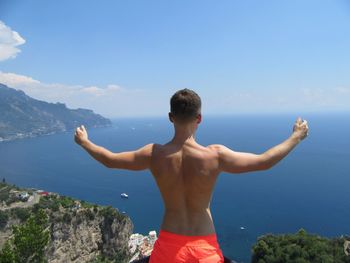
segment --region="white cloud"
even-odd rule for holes
[[[104,86],[86,85],[69,85],[57,83],[45,83],[27,76],[11,73],[0,72],[0,83],[4,83],[10,87],[22,90],[30,96],[37,99],[55,103],[58,102],[64,103],[71,108],[87,108],[92,110],[107,117],[150,116],[155,115],[162,116],[166,116],[169,109],[169,97],[177,90],[152,90],[132,89],[113,84]],[[289,112],[321,111],[342,110],[350,110],[350,88],[344,87],[326,88],[297,88],[293,90],[289,90],[281,89],[272,91],[251,89],[229,90],[222,92],[211,93],[207,90],[199,90],[203,103],[203,114],[212,113],[218,114],[227,113],[248,113]]]
[[[350,94],[350,89],[349,87],[345,87],[339,86],[341,87],[337,87],[335,88],[336,92],[340,93],[341,94]]]
[[[315,87],[310,88],[280,89],[271,90],[263,89],[236,89],[231,91],[214,93],[208,93],[203,96],[204,105],[203,110],[207,113],[214,113],[218,114],[225,113],[271,113],[294,112],[308,112],[331,111],[335,110],[346,111],[350,110],[350,88],[346,87],[323,87],[321,88]]]
[[[96,96],[103,96],[110,95],[116,92],[121,91],[122,91],[122,88],[120,86],[111,84],[109,86],[108,84],[106,88],[100,88],[96,86],[92,86],[83,88],[82,91]]]
[[[11,28],[6,25],[1,21],[0,22],[0,61],[3,61],[11,58],[15,58],[18,53],[21,52],[17,47],[25,43],[25,41],[17,32],[12,30]]]
[[[12,88],[23,90],[28,95],[36,99],[54,103],[59,102],[64,103],[71,108],[84,108],[91,109],[98,113],[108,117],[132,116],[159,115],[160,108],[165,107],[165,113],[167,113],[167,106],[168,98],[164,99],[159,99],[162,94],[155,94],[139,89],[133,89],[121,87],[119,85],[111,84],[104,87],[76,85],[68,85],[57,83],[45,83],[27,76],[11,73],[0,72],[0,82]]]
[[[0,82],[5,84],[11,87],[16,88],[21,86],[25,86],[30,85],[40,84],[40,82],[30,77],[25,76],[12,73],[4,73],[0,71]]]

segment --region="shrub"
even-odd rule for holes
[[[4,201],[6,202],[9,198],[10,195],[8,189],[4,189],[6,190],[0,191],[0,201]]]
[[[8,221],[9,217],[7,212],[3,211],[0,210],[0,229],[4,229],[4,228],[6,225]]]
[[[30,263],[39,263],[46,262],[45,255],[45,249],[48,243],[50,235],[49,231],[46,228],[48,224],[48,220],[47,216],[43,210],[39,210],[38,213],[31,215],[28,219],[25,224],[18,226],[13,226],[13,237],[5,243],[4,247],[0,254],[0,262],[7,263],[23,262]]]
[[[26,208],[15,208],[11,210],[12,214],[16,217],[22,222],[26,221],[30,216],[31,212],[30,214],[30,209]]]
[[[62,220],[63,218],[63,222],[68,223],[70,223],[72,219],[72,216],[68,213],[66,213],[64,214]]]
[[[321,238],[320,236],[307,234],[305,230],[301,229],[296,234],[276,235],[266,235],[259,238],[257,242],[253,247],[252,263],[260,263],[265,262],[269,263],[292,262],[304,263],[309,262],[316,263],[337,262],[350,263],[350,257],[345,256],[343,245],[345,240],[344,238],[334,239]]]
[[[17,197],[14,195],[9,195],[6,201],[5,202],[8,207],[9,205],[18,201]]]
[[[88,209],[84,211],[85,215],[86,215],[87,219],[91,221],[95,219],[95,215],[94,212],[89,209]]]
[[[121,213],[111,206],[106,206],[108,207],[103,207],[99,212],[100,215],[106,218],[104,219],[108,221],[113,221],[114,219],[118,219],[116,220],[121,221],[125,219],[127,217]]]
[[[66,208],[70,208],[74,206],[74,199],[70,198],[71,197],[61,196],[63,197],[59,198],[59,202],[62,206],[62,207]]]
[[[83,200],[81,202],[82,207],[86,208],[90,208],[94,207],[94,205],[90,203]]]

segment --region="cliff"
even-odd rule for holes
[[[128,246],[128,242],[133,229],[133,225],[130,218],[111,207],[99,206],[65,197],[53,193],[39,192],[33,189],[20,189],[4,184],[0,184],[0,198],[2,202],[0,213],[0,250],[4,247],[5,242],[14,237],[13,226],[24,224],[30,216],[38,213],[38,211],[44,211],[48,218],[48,222],[46,229],[49,233],[49,241],[45,248],[45,256],[48,262],[56,263],[61,262],[128,262],[130,257]]]
[[[111,125],[111,121],[95,113],[91,110],[85,109],[70,109],[61,103],[50,103],[43,101],[37,100],[28,96],[22,91],[10,88],[0,83],[0,141],[4,141],[50,134],[74,129],[79,125],[84,125],[87,127],[101,127]]]
[[[81,262],[102,263],[116,262],[124,263],[150,255],[157,237],[155,231],[151,231],[147,237],[139,234],[132,234],[133,226],[130,218],[111,207],[100,206],[51,193],[30,189],[22,189],[0,182],[0,262],[50,262],[55,263],[66,262],[83,263]],[[344,236],[330,239],[310,234],[301,229],[297,234],[274,235],[270,234],[260,237],[252,249],[252,263],[310,262],[314,263],[335,262],[350,262],[350,237]],[[25,261],[15,260],[8,244],[12,247],[18,246],[16,253],[24,255]],[[47,219],[44,223],[33,223],[33,216],[44,214]],[[34,259],[35,253],[42,246],[44,261],[38,261]],[[40,242],[47,237],[47,243]],[[236,262],[228,260],[224,262]],[[31,220],[32,224],[28,224]]]

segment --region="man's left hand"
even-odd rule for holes
[[[76,143],[80,145],[84,144],[83,143],[88,141],[88,134],[84,126],[82,124],[81,126],[77,128],[75,132],[75,136],[74,138]]]

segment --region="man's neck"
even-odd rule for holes
[[[183,125],[174,125],[175,131],[174,138],[173,136],[172,142],[176,143],[177,144],[182,144],[186,142],[195,142],[195,133],[197,128],[197,124],[189,123],[191,124]]]

